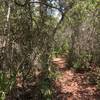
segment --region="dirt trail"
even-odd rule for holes
[[[66,70],[66,69],[64,66],[63,68],[61,63],[61,65],[61,67],[59,63],[59,72],[62,74],[57,78],[59,79],[55,80],[55,87],[56,93],[55,91],[56,97],[55,95],[55,100],[100,100],[100,91],[97,91],[96,86],[94,85],[90,85],[87,79],[88,77],[86,72],[84,73],[76,73],[75,71],[71,70]]]

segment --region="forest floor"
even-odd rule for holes
[[[85,71],[81,70],[83,71],[76,72],[76,70],[71,68],[69,69],[65,66],[63,66],[65,62],[65,61],[58,59],[56,60],[60,60],[60,62],[56,61],[53,62],[57,65],[53,67],[56,67],[59,74],[55,80],[53,82],[52,80],[52,85],[54,89],[54,95],[52,100],[100,100],[100,89],[97,88],[97,85],[95,79],[96,81],[97,77],[93,72],[93,70]],[[39,90],[39,87],[37,83],[35,87],[33,84],[32,85],[34,86],[30,86],[30,87],[23,89],[25,88],[18,88],[13,90],[12,88],[12,91],[8,95],[6,100],[46,100],[47,99],[43,99],[40,97],[42,96],[37,94],[40,94],[38,90]]]
[[[56,95],[54,100],[100,100],[100,90],[97,89],[96,84],[93,84],[89,83],[89,77],[88,73],[90,72],[82,72],[84,73],[80,72],[80,73],[73,71],[75,70],[69,69],[71,70],[66,69],[66,67],[63,67],[59,66],[59,71],[61,75],[56,79],[58,80],[55,80],[55,86],[54,84],[55,88],[56,92],[55,91]]]

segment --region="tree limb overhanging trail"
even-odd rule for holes
[[[64,20],[68,11],[71,10],[74,4],[75,3],[70,3],[68,6],[67,4],[64,10],[64,12],[61,12],[61,18],[57,24],[54,30],[52,31],[53,37],[55,36],[56,32],[60,26],[61,24]]]
[[[31,1],[28,3],[40,4],[42,4],[48,7],[56,9],[61,12],[62,12],[61,7],[58,7],[50,5],[50,4],[38,1]],[[27,2],[29,1],[26,0],[24,4],[19,3],[15,0],[14,0],[15,4],[19,6],[24,7],[26,4],[27,6]]]
[[[74,4],[75,3],[66,4],[66,3],[65,1],[65,6],[63,10],[62,11],[62,7],[59,7],[53,6],[47,3],[39,1],[30,1],[26,0],[24,4],[19,3],[15,0],[14,0],[15,4],[19,6],[23,7],[28,4],[31,3],[38,4],[42,4],[48,7],[56,9],[60,12],[62,17],[61,18],[55,28],[52,33],[54,33],[53,37],[55,35],[56,31],[59,27],[59,26],[63,21],[67,12],[71,9],[72,9],[72,8]],[[36,24],[38,26],[35,20],[34,20]],[[37,27],[37,28],[38,28],[39,27]]]

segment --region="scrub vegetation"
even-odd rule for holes
[[[100,98],[100,0],[0,0],[0,100],[99,100]]]

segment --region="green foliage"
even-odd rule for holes
[[[49,78],[44,79],[41,83],[41,93],[44,100],[51,100],[52,96],[51,83]]]
[[[0,72],[0,100],[5,100],[6,95],[8,92],[12,87],[12,85],[13,85],[15,81],[15,77],[13,75],[11,76],[7,73],[5,73],[1,71]]]
[[[97,13],[97,9],[96,11],[98,5],[100,2],[99,0],[78,0],[74,2],[76,3],[75,4],[71,10],[67,13],[66,17],[66,21],[65,22],[67,21],[68,22],[64,24],[68,24],[66,25],[73,27],[71,26],[75,26],[79,24],[83,24],[81,23],[87,20],[91,20],[92,18],[92,21],[94,16],[92,17],[90,17],[94,14],[92,13]]]
[[[96,74],[96,78],[95,78],[97,85],[97,89],[99,89],[100,91],[100,66],[96,66],[94,73]]]
[[[60,55],[67,55],[69,51],[69,46],[67,42],[68,41],[62,41],[64,42],[60,45],[55,45],[55,46],[52,51],[52,56],[56,56],[56,57]]]
[[[51,100],[52,96],[52,85],[51,87],[52,82],[51,84],[52,80],[53,79],[49,78],[49,73],[46,77],[45,75],[45,78],[43,78],[40,84],[40,89],[43,100]]]
[[[84,68],[89,68],[91,59],[92,59],[92,55],[90,54],[82,53],[84,54],[81,54],[79,58],[74,62],[73,61],[73,66],[75,69]]]
[[[81,64],[81,63],[78,59],[77,61],[73,63],[73,68],[78,69],[82,67]]]
[[[52,86],[55,79],[57,79],[57,78],[60,74],[56,69],[55,71],[54,66],[49,66],[48,71],[46,71],[46,73],[43,79],[41,80],[40,85],[40,89],[42,96],[43,100],[52,100],[53,94],[54,93],[53,88]]]
[[[49,75],[48,76],[51,80],[55,80],[60,74],[57,70],[54,69],[54,71],[49,71]]]
[[[5,98],[6,93],[8,85],[9,84],[6,78],[4,73],[0,72],[0,100],[4,100]]]

